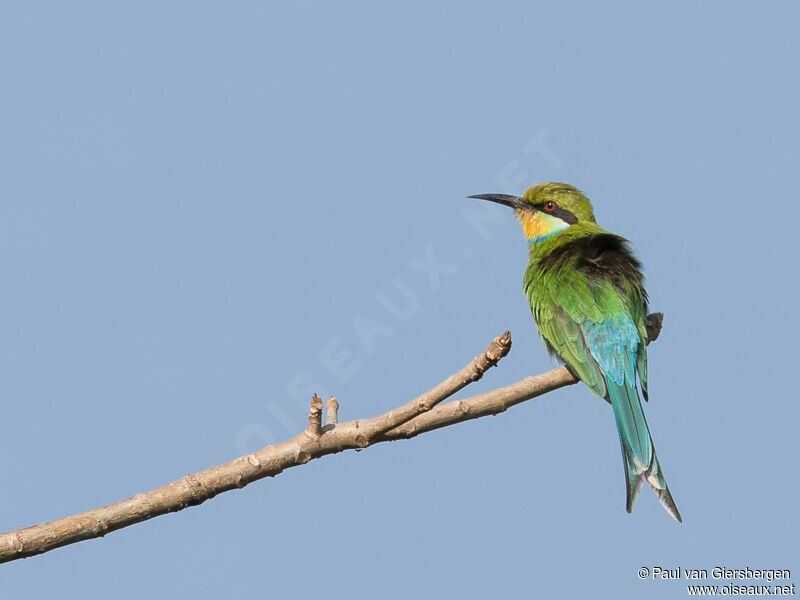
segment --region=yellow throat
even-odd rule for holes
[[[569,224],[557,217],[539,212],[523,211],[517,211],[517,218],[521,224],[525,235],[528,240],[537,241],[563,230],[569,227]]]

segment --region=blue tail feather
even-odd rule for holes
[[[627,492],[627,512],[631,512],[636,501],[644,479],[646,479],[669,514],[678,521],[682,522],[681,516],[673,500],[657,459],[654,447],[635,384],[630,386],[626,380],[620,385],[606,377],[608,397],[612,405],[619,434],[624,463]]]

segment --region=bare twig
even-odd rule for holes
[[[647,314],[646,320],[646,324],[648,336],[648,344],[654,341],[659,337],[663,324],[664,315],[660,312]]]
[[[339,405],[337,399],[331,395],[326,405],[326,425],[336,425],[338,422],[338,413]]]
[[[478,381],[483,375],[485,371],[494,366],[509,352],[511,345],[511,333],[507,331],[497,337],[483,353],[479,355],[468,365],[457,373],[452,375],[432,389],[410,402],[379,417],[380,422],[374,434],[375,437],[408,421],[420,414],[427,411],[440,402],[473,382]]]
[[[308,418],[308,422],[307,433],[312,437],[317,438],[321,435],[322,426],[321,424],[322,418],[323,400],[316,395],[318,394],[313,394],[310,405],[310,410]]]
[[[378,441],[382,441],[412,438],[422,433],[465,421],[498,414],[515,405],[546,393],[578,382],[566,367],[559,367],[540,375],[528,377],[516,383],[489,392],[464,399],[447,402],[401,426],[386,432]]]
[[[58,547],[84,540],[103,536],[107,533],[163,514],[199,504],[223,492],[244,486],[258,479],[279,474],[285,469],[306,463],[312,459],[349,449],[362,448],[375,443],[380,435],[429,410],[471,382],[480,379],[484,372],[508,353],[511,343],[510,333],[506,332],[494,340],[487,349],[462,369],[428,392],[408,403],[377,417],[341,423],[323,433],[321,428],[322,400],[316,395],[312,398],[308,428],[298,436],[193,475],[189,475],[155,490],[76,515],[0,535],[0,563],[35,555]]]
[[[76,542],[103,536],[108,533],[163,514],[199,504],[225,491],[243,487],[256,480],[281,473],[285,469],[304,464],[313,459],[350,449],[366,447],[379,442],[415,437],[421,433],[487,415],[500,413],[514,405],[547,392],[577,382],[568,370],[562,367],[499,389],[469,398],[438,405],[445,399],[478,379],[509,352],[511,344],[511,333],[507,332],[494,340],[487,349],[462,369],[429,391],[408,403],[379,416],[367,419],[338,423],[338,403],[334,397],[327,402],[327,427],[321,428],[322,400],[314,394],[311,403],[308,428],[293,438],[195,474],[186,476],[162,487],[112,504],[58,520],[39,524],[0,535],[0,562],[6,562],[39,554]],[[660,319],[655,327],[660,331]],[[659,335],[657,329],[651,338]]]

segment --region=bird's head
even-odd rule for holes
[[[474,198],[492,201],[513,208],[526,236],[530,242],[538,242],[564,231],[575,224],[595,223],[592,206],[587,197],[579,190],[572,186],[562,183],[541,183],[528,188],[521,197],[502,194],[486,194],[470,196]]]

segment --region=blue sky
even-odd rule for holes
[[[650,403],[645,408],[659,456],[685,523],[674,524],[648,489],[628,516],[617,435],[610,409],[580,385],[561,390],[504,413],[400,442],[324,458],[185,511],[0,568],[0,596],[21,598],[258,597],[357,597],[380,590],[383,597],[681,597],[686,585],[636,577],[639,567],[800,569],[797,559],[798,397],[794,383],[798,294],[796,249],[798,140],[797,7],[792,2],[654,5],[573,3],[272,4],[256,2],[8,3],[0,6],[0,281],[0,392],[0,530],[7,531],[106,504],[293,435],[303,426],[311,391],[338,396],[342,420],[372,416],[408,400],[462,366],[506,328],[515,336],[512,353],[466,394],[491,389],[551,368],[520,289],[527,249],[518,225],[499,208],[482,228],[471,225],[469,193],[518,193],[538,181],[567,181],[590,195],[600,224],[629,238],[645,265],[652,308],[666,313],[663,335],[650,350]],[[365,323],[379,333],[365,341]]]

